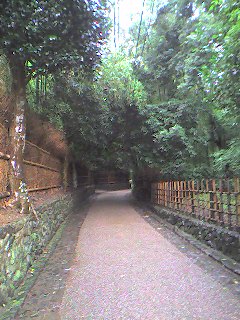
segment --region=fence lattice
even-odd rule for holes
[[[163,181],[152,184],[152,191],[151,195],[152,199],[152,203],[180,211],[199,219],[225,226],[238,230],[240,226],[240,179],[236,177],[232,179],[216,179],[196,181]]]
[[[24,170],[27,186],[29,192],[36,192],[44,190],[49,190],[61,187],[62,185],[62,163],[59,159],[54,156],[49,152],[43,149],[29,141],[26,141],[24,156]],[[0,206],[4,205],[5,201],[11,196],[10,184],[11,174],[10,166],[11,158],[9,154],[10,153],[10,139],[9,132],[8,128],[0,124]]]
[[[57,188],[61,187],[62,181],[62,165],[59,159],[58,159],[53,156],[47,151],[28,141],[26,141],[24,156],[24,165],[26,182],[29,190],[31,192]]]

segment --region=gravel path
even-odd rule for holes
[[[91,206],[79,234],[74,261],[68,274],[67,282],[60,309],[61,320],[89,319],[96,320],[140,319],[145,320],[240,320],[240,302],[238,297],[226,286],[201,267],[162,234],[158,232],[139,215],[129,201],[128,192],[124,191],[100,193]]]

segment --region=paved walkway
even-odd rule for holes
[[[79,234],[74,261],[68,276],[66,287],[61,304],[60,313],[62,320],[76,320],[80,319],[97,320],[131,320],[135,319],[150,320],[240,320],[240,302],[236,295],[218,281],[180,250],[163,235],[155,230],[138,214],[130,203],[126,191],[100,193],[91,206]]]

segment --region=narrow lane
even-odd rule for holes
[[[67,283],[60,310],[61,319],[66,320],[84,319],[105,320],[130,319],[159,320],[229,320],[240,319],[240,305],[238,297],[196,264],[192,260],[145,221],[135,210],[129,201],[129,193],[125,191],[100,193],[91,206],[79,234],[74,262],[69,273]]]

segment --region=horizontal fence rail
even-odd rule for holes
[[[5,193],[0,193],[0,199],[4,199],[9,197],[10,196],[10,192],[3,192]]]
[[[43,149],[38,146],[27,140],[25,141],[26,145],[27,145],[31,146],[37,149],[41,152],[46,154],[51,155],[51,153]]]
[[[8,160],[6,161],[10,160],[10,155],[2,153],[1,151],[0,154],[0,159],[4,160]]]
[[[63,186],[61,185],[54,185],[56,186],[52,185],[54,186],[48,186],[36,188],[28,189],[28,192],[45,191],[43,190],[55,189],[60,188]]]
[[[239,230],[240,228],[240,178],[234,178],[232,179],[213,179],[197,181],[192,180],[190,181],[163,181],[152,184],[152,188],[151,197],[152,203],[180,211],[184,213],[205,221],[211,222],[234,229]]]
[[[40,163],[38,163],[26,160],[23,160],[23,163],[30,166],[33,166],[45,169],[50,171],[59,172],[60,172],[60,171],[54,168],[50,167],[47,166]]]

